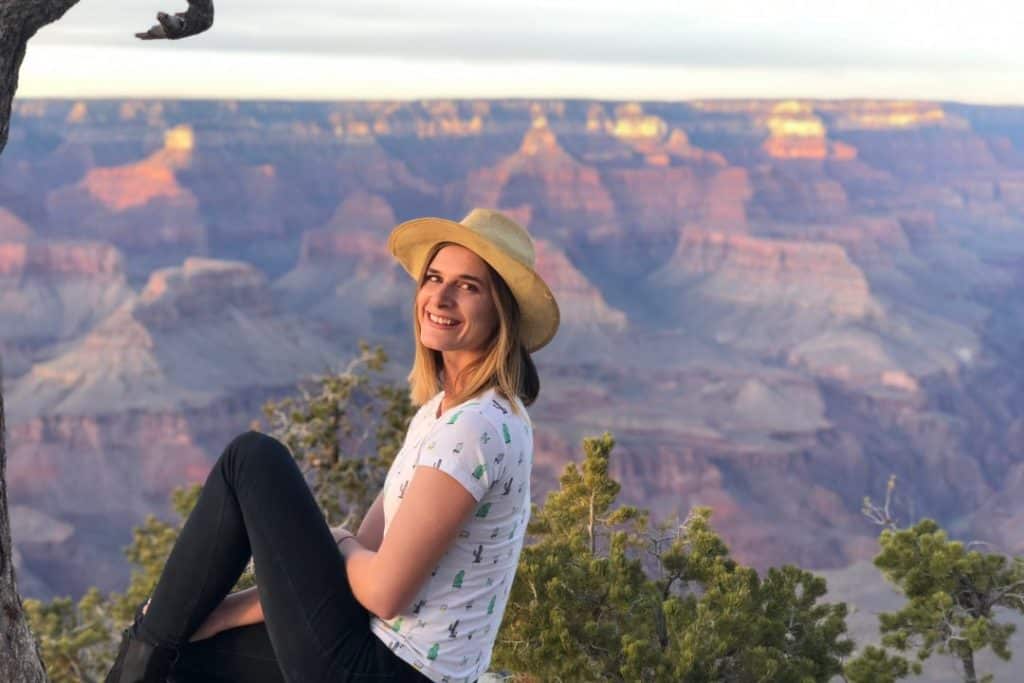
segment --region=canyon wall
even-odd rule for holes
[[[702,101],[662,103],[529,100],[312,103],[302,102],[30,100],[16,103],[15,125],[0,165],[0,353],[4,359],[10,426],[9,480],[19,564],[37,595],[121,586],[128,572],[119,552],[146,513],[168,514],[167,493],[177,484],[200,480],[225,443],[259,417],[262,401],[289,393],[300,378],[344,364],[362,339],[386,345],[398,381],[409,363],[412,282],[385,252],[392,225],[425,214],[458,219],[476,205],[506,210],[536,238],[537,265],[562,307],[562,327],[551,345],[537,354],[543,392],[531,412],[538,426],[534,491],[540,503],[566,462],[580,458],[580,438],[610,429],[619,441],[612,466],[623,484],[622,499],[667,518],[704,504],[740,558],[761,567],[792,560],[809,567],[839,567],[873,556],[875,531],[858,512],[864,496],[882,496],[890,474],[898,475],[897,510],[904,520],[933,516],[960,535],[1018,553],[1024,548],[1020,494],[1024,462],[1024,109],[891,101]]]

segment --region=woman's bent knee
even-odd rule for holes
[[[222,465],[235,475],[240,475],[250,462],[254,464],[259,471],[272,471],[278,466],[294,467],[294,461],[288,448],[274,437],[254,430],[250,430],[236,436],[227,447],[221,457]]]

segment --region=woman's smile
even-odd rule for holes
[[[460,323],[460,321],[446,316],[438,315],[426,310],[426,320],[437,328],[446,330],[456,328]]]

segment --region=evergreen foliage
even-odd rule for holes
[[[114,645],[110,627],[110,604],[97,588],[89,589],[77,604],[70,598],[57,598],[48,603],[26,598],[24,605],[32,630],[40,647],[40,654],[51,683],[75,683],[98,680],[112,662]]]
[[[846,683],[893,683],[908,676],[912,672],[919,675],[923,670],[920,662],[909,663],[905,658],[891,655],[883,648],[868,645],[858,657],[846,665],[844,670]]]
[[[884,575],[908,600],[899,611],[879,614],[882,645],[900,652],[914,651],[916,661],[910,662],[881,648],[868,648],[845,668],[848,683],[891,681],[922,672],[922,663],[936,653],[952,656],[958,662],[964,683],[991,682],[992,674],[978,676],[974,655],[987,647],[1003,660],[1010,660],[1009,639],[1017,628],[1012,624],[1000,622],[1000,613],[1012,610],[1024,614],[1024,559],[972,549],[977,543],[966,544],[949,539],[946,532],[933,520],[925,518],[909,528],[900,528],[892,511],[895,476],[889,478],[884,505],[878,506],[865,497],[863,514],[883,528],[879,540],[881,549],[874,562]]]
[[[612,507],[620,487],[609,474],[609,459],[615,440],[607,434],[585,440],[582,467],[570,464],[542,508],[535,507],[528,530],[535,542],[525,547],[494,654],[494,665],[547,681],[772,681],[785,682],[824,681],[841,672],[841,660],[851,652],[854,644],[844,637],[846,606],[818,602],[825,594],[825,581],[791,565],[769,572],[765,578],[733,561],[725,544],[709,525],[710,509],[698,508],[675,530],[664,524],[651,531],[646,512],[630,506]],[[644,571],[644,559],[654,563],[653,572]]]
[[[381,347],[371,347],[361,341],[360,352],[341,372],[318,376],[299,386],[299,396],[265,404],[263,411],[270,425],[269,432],[287,446],[300,465],[329,524],[356,529],[382,486],[389,468],[401,446],[403,437],[413,413],[407,390],[376,378],[388,359]]]
[[[1024,613],[1024,558],[1011,558],[995,553],[984,553],[949,538],[934,520],[924,519],[908,529],[884,529],[880,538],[881,551],[874,563],[907,598],[907,604],[899,611],[879,615],[883,644],[899,651],[915,650],[918,661],[923,661],[936,652],[953,656],[961,664],[964,682],[990,681],[993,677],[977,674],[975,667],[974,655],[987,647],[1003,660],[1010,660],[1009,639],[1015,630],[1015,625],[999,621],[999,608]]]

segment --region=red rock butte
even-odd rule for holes
[[[122,211],[129,208],[143,205],[158,197],[177,198],[183,193],[171,169],[159,164],[148,162],[141,162],[129,166],[95,169],[89,172],[83,182],[84,186],[92,196],[113,211]]]

